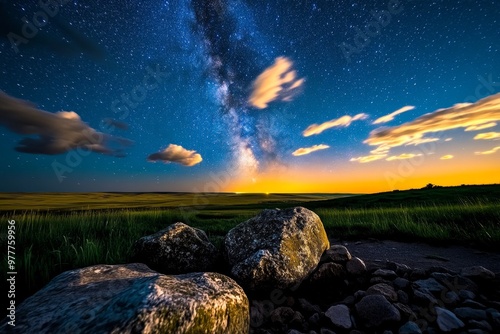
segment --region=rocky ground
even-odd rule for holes
[[[393,262],[377,263],[366,266],[362,260],[356,257],[352,257],[348,249],[340,245],[335,245],[322,256],[321,263],[313,274],[295,290],[277,290],[270,292],[266,299],[261,296],[251,296],[251,333],[287,333],[291,334],[306,333],[348,333],[352,334],[371,333],[500,333],[500,277],[482,267],[470,267],[457,272],[438,265],[424,270]]]
[[[494,274],[499,268],[494,254],[477,253],[474,259],[469,250],[450,248],[444,253],[416,244],[405,246],[392,242],[361,242],[348,245],[353,251],[335,241],[330,242],[319,217],[312,211],[299,207],[283,210],[266,210],[231,230],[225,238],[223,251],[212,245],[204,232],[182,223],[173,224],[155,234],[138,239],[132,250],[135,263],[115,266],[99,265],[66,272],[53,279],[48,285],[17,307],[13,315],[0,323],[0,333],[254,333],[320,334],[343,333],[355,334],[372,333],[388,334],[449,333],[500,333],[500,274]],[[493,272],[480,264],[492,265]]]

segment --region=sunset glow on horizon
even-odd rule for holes
[[[50,24],[34,38],[17,44],[10,38],[0,38],[0,156],[0,192],[215,192],[290,193],[370,193],[423,187],[429,183],[445,186],[500,183],[500,37],[497,25],[500,2],[475,1],[471,3],[402,1],[387,26],[377,21],[372,14],[387,7],[387,2],[345,2],[285,1],[249,4],[242,0],[220,1],[188,1],[106,4],[70,2],[64,6],[64,24]],[[10,2],[3,5],[10,18],[19,18],[12,33],[23,34],[22,16],[40,10],[35,3],[24,6]],[[374,25],[380,28],[377,34],[363,33]],[[115,13],[112,18],[97,14],[104,12]],[[65,25],[75,30],[66,37]]]

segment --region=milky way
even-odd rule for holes
[[[258,117],[261,115],[250,108],[247,101],[252,82],[263,69],[261,60],[262,56],[256,49],[251,47],[253,31],[242,29],[238,22],[241,18],[241,14],[234,13],[226,0],[192,0],[192,6],[196,23],[195,30],[202,41],[207,55],[207,69],[216,82],[217,87],[216,98],[222,109],[222,117],[229,127],[232,148],[238,167],[242,173],[252,176],[259,171],[259,167],[264,168],[279,162],[279,154],[276,141],[277,136],[270,125],[269,117]]]

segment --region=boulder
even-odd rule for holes
[[[329,248],[329,242],[321,220],[314,212],[301,207],[287,209],[264,210],[259,215],[244,222],[229,231],[225,239],[225,249],[231,273],[235,279],[245,287],[251,290],[258,290],[272,288],[289,288],[301,283],[317,266],[324,251]]]
[[[433,278],[427,278],[429,279],[422,280],[418,280],[413,283],[413,286],[415,289],[424,290],[428,291],[432,293],[439,293],[446,288],[442,285],[435,279]]]
[[[367,295],[359,302],[355,306],[358,315],[360,319],[365,326],[369,328],[374,327],[378,327],[384,324],[391,322],[398,322],[401,318],[400,313],[384,296],[376,294],[378,295]]]
[[[101,265],[65,272],[56,277],[44,288],[23,302],[17,309],[15,331],[21,333],[184,333],[247,333],[249,329],[249,306],[247,297],[241,287],[230,278],[218,273],[195,273],[176,276],[166,276],[153,271],[143,264],[130,264],[126,265]],[[0,333],[9,330],[5,324],[0,329]]]
[[[182,223],[176,223],[152,235],[146,236],[136,241],[133,247],[133,251],[132,259],[136,262],[144,263],[154,270],[164,274],[181,274],[193,272],[213,271],[217,258],[218,252],[215,246],[211,243],[206,235],[202,230],[194,228]]]
[[[400,327],[398,333],[401,334],[422,334],[422,332],[419,327],[415,322],[409,321]]]

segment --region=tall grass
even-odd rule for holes
[[[7,221],[14,218],[16,222],[16,270],[18,274],[16,299],[18,303],[45,285],[56,275],[67,270],[98,264],[113,264],[126,263],[129,259],[132,244],[141,237],[158,231],[173,223],[180,221],[204,230],[215,245],[221,247],[225,234],[234,226],[254,215],[257,211],[243,208],[238,209],[218,210],[210,209],[199,211],[159,210],[139,211],[129,210],[52,213],[48,212],[24,212],[2,217],[0,223],[0,243],[2,248],[6,249]],[[316,209],[315,211],[321,218],[329,235],[335,238],[386,238],[398,240],[413,241],[418,240],[443,243],[457,242],[472,243],[482,246],[500,248],[500,204],[483,204],[479,202],[469,202],[461,204],[416,206],[412,207],[356,209]],[[8,272],[5,254],[0,269],[3,273]]]
[[[468,202],[461,205],[436,205],[409,207],[362,209],[319,209],[315,212],[321,217],[327,231],[331,233],[332,237],[353,238],[387,238],[406,241],[419,241],[473,244],[477,246],[489,248],[498,248],[500,237],[500,204],[485,204]]]

